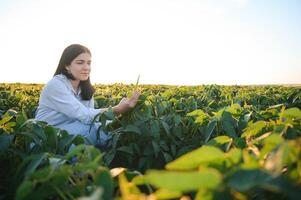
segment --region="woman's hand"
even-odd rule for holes
[[[118,105],[117,105],[112,108],[114,113],[116,114],[120,114],[128,111],[134,108],[136,105],[138,101],[140,94],[140,93],[141,92],[135,91],[132,96],[131,98],[124,98],[120,101]]]

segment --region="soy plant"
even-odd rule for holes
[[[190,128],[188,127],[194,125],[192,120],[182,120],[181,117],[173,107],[171,102],[164,100],[163,96],[155,95],[150,95],[146,96],[143,94],[137,105],[133,110],[114,120],[110,126],[116,127],[112,132],[111,148],[105,155],[105,159],[110,166],[122,166],[143,171],[149,168],[163,168],[166,163],[174,159],[180,155],[194,148],[197,148],[200,144],[198,140],[194,140],[190,133]]]
[[[32,119],[28,119],[24,113],[19,113],[10,109],[9,111],[5,113],[0,121],[0,140],[1,138],[0,157],[1,163],[5,163],[5,165],[1,165],[1,171],[6,172],[1,174],[1,194],[5,194],[5,198],[12,198],[20,184],[24,181],[29,174],[48,163],[53,161],[55,162],[62,158],[67,153],[71,147],[71,145],[78,145],[84,143],[84,138],[78,136],[70,135],[65,131],[53,127],[42,122],[38,122]]]
[[[27,172],[24,180],[18,188],[16,194],[16,199],[73,199],[85,196],[89,196],[97,191],[102,191],[98,195],[98,199],[113,199],[113,180],[109,170],[102,166],[102,156],[99,150],[92,146],[84,145],[78,145],[62,157],[49,154],[38,154],[27,158],[27,163],[23,162],[21,165],[27,165]]]
[[[268,137],[261,141],[263,157],[254,155],[248,148],[240,149],[236,148],[232,148],[227,152],[221,151],[218,147],[205,145],[180,157],[166,165],[164,170],[149,170],[143,175],[137,176],[130,180],[124,180],[124,177],[121,178],[119,184],[125,187],[137,187],[134,189],[122,194],[122,197],[131,196],[141,196],[143,195],[157,199],[172,199],[176,198],[207,199],[255,199],[259,198],[268,199],[291,199],[296,200],[301,196],[300,174],[296,173],[298,171],[299,159],[301,152],[300,145],[300,141],[289,142],[281,139],[281,136],[275,134]],[[144,185],[151,185],[155,189],[149,194],[139,190],[139,187]],[[274,160],[280,160],[276,164],[275,168],[271,168],[270,164],[270,159]],[[265,159],[266,155],[269,159]],[[278,158],[273,157],[278,155]],[[215,137],[214,140],[218,141]]]

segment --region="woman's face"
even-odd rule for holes
[[[72,74],[75,79],[81,81],[87,80],[89,77],[91,69],[91,55],[88,53],[82,53],[76,57],[71,63],[69,66],[66,66],[67,71]]]

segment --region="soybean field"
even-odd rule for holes
[[[210,199],[214,200],[235,199],[239,200],[300,199],[301,195],[301,87],[267,86],[229,86],[211,85],[189,86],[147,85],[126,85],[122,84],[102,85],[94,85],[96,91],[94,95],[96,108],[111,107],[117,104],[124,97],[129,96],[137,88],[142,92],[137,105],[133,110],[117,117],[110,109],[94,118],[102,123],[101,129],[112,136],[106,148],[86,145],[84,137],[71,135],[67,132],[42,122],[33,120],[43,85],[35,84],[2,84],[0,86],[0,199],[28,199],[71,200],[75,199],[86,200],[102,199],[149,200],[170,199],[193,200]]]

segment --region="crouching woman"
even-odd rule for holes
[[[96,115],[107,110],[108,108],[95,109],[93,95],[95,91],[90,81],[91,61],[91,53],[88,48],[78,44],[74,44],[65,48],[60,59],[57,69],[53,77],[44,87],[41,93],[35,119],[39,121],[43,121],[58,128],[66,130],[71,134],[78,134],[86,138],[89,143],[95,145],[104,145],[110,136],[100,131],[100,137],[96,137],[97,131],[101,123],[93,121]],[[121,114],[130,110],[135,107],[139,97],[139,92],[134,92],[133,96],[129,99],[125,98],[121,100],[119,104],[111,108],[115,114]]]

